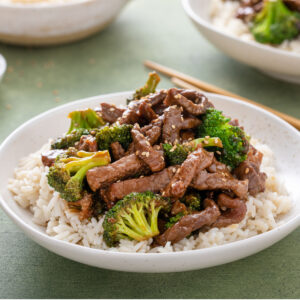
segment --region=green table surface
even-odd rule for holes
[[[8,71],[0,87],[0,142],[17,127],[34,116],[51,108],[76,99],[107,93],[131,90],[143,83],[148,71],[142,65],[143,59],[151,59],[169,66],[236,93],[255,100],[294,116],[300,118],[300,86],[277,81],[266,76],[225,56],[201,37],[186,16],[179,1],[169,0],[136,0],[129,3],[115,23],[104,31],[83,41],[64,46],[37,49],[17,47],[0,44],[0,51],[8,60]],[[0,209],[0,298],[252,298],[300,298],[300,229],[296,230],[286,238],[269,248],[255,255],[226,265],[195,271],[179,273],[149,274],[127,273],[98,269],[71,261],[56,255],[39,246],[25,236]],[[171,87],[171,82],[166,78],[162,78],[161,88]]]

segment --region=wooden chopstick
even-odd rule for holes
[[[209,84],[191,76],[185,74],[151,61],[146,60],[144,63],[145,66],[151,69],[155,70],[171,77],[179,79],[180,81],[177,80],[178,86],[185,84],[185,88],[197,88],[204,91],[232,97],[240,100],[254,105],[264,109],[276,115],[284,120],[299,130],[300,130],[300,120],[296,118],[273,109],[264,105],[225,90],[213,85]]]

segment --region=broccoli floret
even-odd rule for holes
[[[294,39],[300,32],[300,13],[292,11],[284,4],[282,0],[264,0],[264,6],[261,12],[257,14],[255,18],[252,26],[251,31],[254,37],[258,42],[263,43],[276,44],[280,44],[284,41]]]
[[[134,100],[138,100],[152,93],[155,93],[156,89],[157,86],[160,81],[160,79],[159,75],[155,72],[151,72],[150,74],[149,72],[148,78],[146,84],[142,87],[136,90],[132,98],[133,99],[127,99],[127,104]]]
[[[201,196],[199,193],[195,192],[185,195],[182,199],[179,200],[184,203],[189,211],[199,211],[201,208]]]
[[[164,144],[163,145],[164,154],[166,161],[168,165],[173,165],[182,164],[185,160],[190,152],[194,151],[197,147],[197,145],[201,144],[204,146],[202,147],[207,147],[222,148],[222,143],[220,139],[215,137],[211,138],[199,138],[187,143],[181,144],[177,144],[174,146],[168,143]]]
[[[167,223],[165,224],[165,228],[167,228],[167,229],[171,227],[181,219],[185,214],[183,212],[179,212],[179,213],[169,219]]]
[[[106,150],[110,149],[110,147],[111,143],[115,142],[119,142],[125,150],[126,149],[127,149],[129,145],[132,141],[131,132],[131,130],[133,126],[128,124],[124,124],[122,125],[118,125],[106,126],[98,130],[96,137],[99,149],[100,150]]]
[[[98,128],[104,125],[105,125],[105,123],[103,119],[93,110],[89,108],[89,109],[84,110],[80,110],[71,112],[67,117],[71,119],[71,123],[68,131],[67,134],[69,134],[77,130]]]
[[[68,132],[63,136],[56,139],[51,145],[51,149],[66,149],[73,146],[80,140],[81,136],[90,134],[91,131],[97,131],[97,129],[106,124],[101,117],[97,115],[95,111],[91,109],[85,109],[87,110],[75,111],[71,112],[68,116],[71,120],[71,123]]]
[[[111,247],[117,245],[121,239],[125,239],[141,241],[151,238],[159,234],[158,223],[158,217],[159,213],[162,209],[166,210],[170,210],[170,202],[168,198],[164,198],[151,192],[146,192],[142,193],[132,193],[124,197],[123,200],[118,201],[116,205],[107,212],[103,225],[104,231],[104,239],[107,245]]]
[[[207,136],[211,136],[218,137],[222,140],[223,148],[215,152],[217,159],[228,166],[234,168],[247,158],[247,154],[249,145],[248,138],[245,133],[240,127],[231,125],[229,124],[230,118],[226,118],[222,113],[222,112],[212,108],[209,108],[203,118],[203,123],[198,127],[197,132],[199,137]]]
[[[83,184],[87,171],[95,167],[106,165],[110,163],[110,156],[108,151],[91,152],[79,151],[77,153],[77,157],[59,158],[51,168],[50,166],[49,172],[47,176],[49,185],[59,192],[61,197],[66,200],[72,202],[77,201],[82,199],[84,190]]]
[[[66,149],[75,145],[75,143],[79,141],[81,137],[81,136],[90,134],[89,133],[89,130],[85,129],[77,129],[71,133],[64,136],[58,138],[51,144],[51,148],[54,149]]]

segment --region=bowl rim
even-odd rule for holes
[[[178,256],[183,257],[187,255],[196,255],[200,253],[218,252],[230,248],[234,246],[238,247],[248,243],[258,243],[259,241],[272,236],[286,228],[288,230],[292,230],[300,226],[300,214],[293,217],[277,227],[271,230],[245,239],[207,248],[174,252],[158,253],[136,253],[111,251],[100,249],[91,248],[56,239],[37,229],[28,224],[20,218],[6,202],[0,193],[0,205],[9,217],[27,234],[31,233],[36,238],[36,242],[40,240],[52,245],[57,249],[61,246],[66,247],[75,251],[81,251],[93,254],[123,257],[139,257],[158,258],[162,256]],[[27,126],[46,115],[55,113],[55,112],[73,105],[76,103],[80,105],[85,103],[87,104],[100,98],[117,97],[125,98],[132,94],[132,91],[128,92],[122,92],[106,94],[77,100],[61,105],[46,111],[30,119],[21,125],[10,134],[3,142],[0,146],[0,154],[6,146],[15,135],[24,130]],[[251,107],[268,115],[269,117],[274,118],[284,126],[291,130],[300,138],[300,134],[296,129],[286,122],[275,115],[261,108],[248,103],[242,102],[233,98],[216,94],[206,93],[207,96],[219,97],[226,101],[237,103],[247,107]]]
[[[46,3],[42,0],[39,1],[41,2],[31,3],[17,3],[19,2],[13,3],[0,3],[0,8],[19,9],[40,9],[59,8],[63,7],[80,6],[78,5],[95,2],[97,1],[93,0],[71,0],[64,2],[50,3]]]
[[[237,42],[242,43],[251,47],[256,47],[266,52],[271,52],[276,55],[282,55],[288,57],[292,57],[296,59],[300,59],[300,53],[279,49],[278,48],[262,44],[259,43],[255,41],[247,41],[243,40],[240,38],[222,31],[214,26],[209,22],[200,17],[192,8],[191,3],[192,0],[181,0],[182,5],[185,11],[190,18],[194,21],[201,26],[206,28],[207,29],[215,32],[229,39],[233,40]]]
[[[6,71],[7,67],[7,63],[5,58],[1,53],[0,55],[0,80],[1,80]]]

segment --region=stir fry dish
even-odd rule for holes
[[[278,45],[287,40],[294,40],[300,33],[300,0],[239,0],[240,6],[237,12],[237,17],[243,20],[248,26],[253,36],[257,42],[268,44]]]
[[[69,117],[71,122],[69,130],[63,135],[52,141],[51,150],[42,154],[42,162],[47,168],[47,182],[66,202],[69,210],[76,211],[82,221],[105,216],[103,224],[105,243],[110,247],[116,246],[123,239],[142,241],[153,239],[153,246],[177,243],[184,238],[213,227],[219,228],[240,223],[244,218],[247,211],[246,203],[248,194],[254,196],[265,190],[266,173],[259,171],[263,155],[250,144],[250,138],[236,119],[232,119],[221,112],[204,95],[197,91],[172,88],[167,90],[155,91],[160,79],[153,71],[144,86],[137,90],[124,107],[118,107],[108,102],[102,103],[96,108],[70,112]]]

